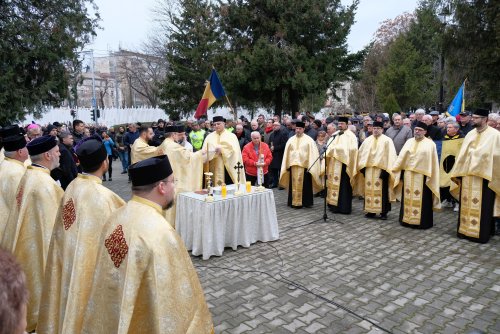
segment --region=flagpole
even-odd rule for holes
[[[234,116],[237,121],[237,116],[236,112],[232,106],[230,101],[227,95],[225,95],[227,102],[228,103],[232,113]]]

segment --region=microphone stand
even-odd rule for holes
[[[315,161],[311,165],[306,172],[310,172],[312,168],[322,157],[325,162],[324,185],[324,195],[323,199],[324,199],[323,217],[313,221],[311,223],[319,222],[323,220],[325,222],[328,220],[341,224],[344,223],[334,218],[329,218],[327,214],[327,197],[328,193],[327,191],[328,165],[326,153],[328,148],[333,142],[336,137],[343,134],[343,132],[339,132],[339,133],[334,135],[323,149],[323,151]]]

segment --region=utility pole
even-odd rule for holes
[[[92,81],[92,107],[94,111],[94,113],[97,109],[96,103],[95,88],[95,80],[94,61],[94,54],[93,49],[90,50],[91,58],[91,63]],[[97,115],[96,114],[95,121],[97,124],[98,120]]]

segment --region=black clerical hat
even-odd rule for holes
[[[338,122],[343,122],[348,123],[348,119],[349,121],[348,117],[347,117],[342,116],[338,117]]]
[[[57,145],[56,137],[49,135],[43,135],[45,136],[38,137],[34,139],[27,144],[27,148],[29,153],[29,155],[37,155],[46,152],[50,150]]]
[[[374,121],[372,125],[374,127],[378,127],[383,128],[383,122],[375,121]]]
[[[177,127],[172,125],[171,125],[164,127],[164,132],[167,133],[172,133],[177,132]]]
[[[426,132],[428,129],[428,127],[426,123],[419,121],[418,121],[415,126],[416,127],[424,129]]]
[[[24,136],[17,134],[19,135],[15,135],[4,138],[2,142],[4,147],[5,151],[10,152],[16,151],[26,147],[27,144]]]
[[[489,113],[489,110],[481,108],[478,108],[473,111],[473,115],[481,116],[484,117],[488,117]]]
[[[179,125],[177,125],[176,128],[176,132],[180,133],[181,132],[185,132],[185,126],[181,124]]]
[[[0,138],[4,138],[12,136],[21,134],[22,132],[20,129],[18,125],[9,125],[0,129]]]
[[[170,163],[167,155],[160,156],[146,159],[133,164],[129,168],[129,174],[132,181],[132,186],[140,186],[149,185],[154,183],[165,179],[173,173]]]
[[[214,116],[212,121],[215,122],[226,122],[225,118],[221,116]]]
[[[108,158],[107,152],[105,147],[103,143],[100,139],[93,138],[83,142],[83,143],[78,146],[76,153],[80,162],[81,166],[85,169],[93,168],[99,165]]]
[[[295,123],[296,127],[303,128],[305,128],[305,123],[301,121],[296,121]]]

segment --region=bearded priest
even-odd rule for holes
[[[219,115],[212,118],[215,127],[215,131],[209,134],[205,139],[202,149],[203,151],[208,152],[209,157],[208,170],[213,173],[212,181],[215,187],[223,183],[230,184],[236,184],[238,179],[237,173],[234,167],[236,166],[238,162],[243,165],[242,155],[238,140],[235,134],[225,130],[225,119]],[[243,170],[240,174],[240,184],[245,182],[245,174]]]
[[[423,229],[427,229],[433,227],[433,210],[439,210],[441,207],[439,181],[439,165],[436,146],[434,142],[430,139],[425,137],[428,126],[419,120],[414,127],[414,138],[410,138],[403,147],[397,159],[393,168],[394,178],[395,176],[394,186],[396,190],[396,196],[400,198],[401,202],[399,222],[403,226]]]
[[[48,135],[34,139],[26,145],[31,158],[32,165],[28,167],[18,186],[15,197],[15,203],[2,239],[1,246],[12,252],[21,265],[26,275],[26,283],[30,295],[27,307],[27,332],[34,331],[37,323],[40,300],[49,245],[55,220],[64,191],[50,176],[50,171],[59,166],[59,149],[55,137]]]
[[[84,318],[82,333],[146,333],[150,334],[171,333],[190,333],[197,334],[214,333],[213,324],[199,279],[190,258],[180,237],[165,219],[162,211],[172,206],[175,194],[174,175],[167,155],[144,160],[130,166],[129,173],[131,177],[133,197],[126,205],[116,210],[106,223],[97,246],[98,256],[91,291]]]
[[[76,151],[83,173],[70,183],[65,192],[54,227],[48,255],[37,329],[37,333],[81,333],[84,311],[88,301],[97,254],[96,246],[99,241],[100,232],[105,222],[114,211],[126,204],[120,197],[102,185],[102,177],[108,169],[108,156],[101,138],[91,137],[81,142]]]
[[[391,209],[391,201],[395,200],[393,187],[394,183],[394,179],[392,169],[397,158],[395,147],[393,141],[387,136],[383,134],[383,122],[373,122],[373,134],[365,139],[359,149],[358,153],[356,173],[356,184],[355,193],[364,197],[364,209],[366,218],[373,218],[380,213],[380,219],[387,220],[387,214]]]
[[[288,205],[293,208],[312,207],[313,203],[313,195],[322,189],[321,180],[320,181],[321,171],[320,161],[317,161],[319,154],[315,141],[309,136],[304,134],[305,126],[305,122],[297,121],[296,124],[295,135],[288,140],[285,147],[281,168],[279,185],[288,189]],[[308,172],[307,169],[315,162],[316,162]]]
[[[460,202],[457,232],[458,237],[481,243],[487,243],[494,230],[494,217],[500,217],[500,155],[499,151],[500,143],[500,132],[487,125],[489,111],[485,109],[476,109],[473,113],[472,118],[474,129],[468,133],[464,140],[454,166],[450,174],[452,182],[450,192]]]

